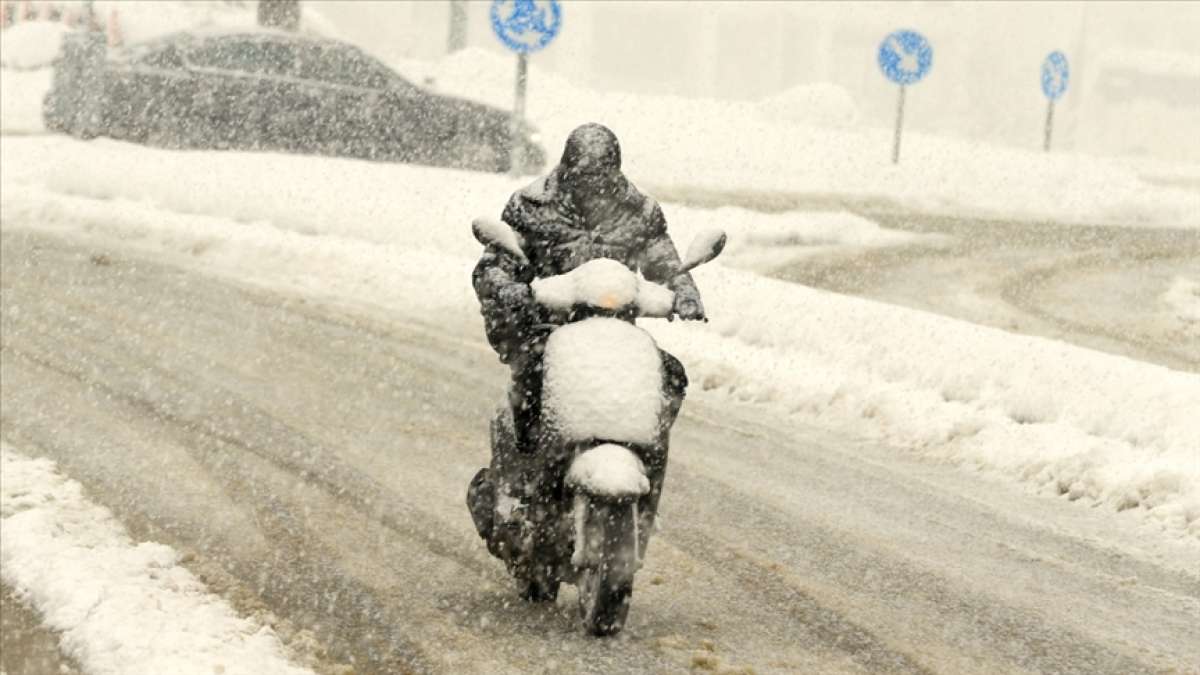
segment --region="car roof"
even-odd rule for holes
[[[171,44],[192,47],[209,41],[232,38],[243,38],[289,42],[300,45],[304,44],[333,46],[351,49],[359,49],[355,45],[338,40],[309,34],[290,32],[272,28],[256,27],[205,26],[166,34],[144,42],[132,44],[122,50],[124,54],[132,57],[157,50]]]

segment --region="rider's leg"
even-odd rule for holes
[[[533,452],[535,448],[534,432],[539,419],[543,379],[543,342],[537,341],[523,346],[510,363],[512,370],[512,380],[509,392],[509,398],[513,413],[514,431],[518,452]]]
[[[673,423],[679,412],[686,394],[688,383],[686,372],[681,362],[666,351],[660,350],[664,375],[664,393],[668,400],[668,407],[667,416],[664,422],[668,427]]]
[[[646,468],[650,481],[651,491],[639,501],[640,549],[644,552],[655,524],[658,502],[661,494],[669,452],[669,435],[670,429],[679,413],[685,397],[688,384],[688,379],[683,365],[672,355],[660,349],[664,376],[664,393],[667,399],[667,409],[663,420],[660,441],[662,452],[647,458]]]
[[[495,486],[490,479],[491,471],[487,468],[481,468],[470,482],[467,493],[467,504],[474,524],[480,537],[486,540],[490,539],[493,528],[493,515],[496,501]]]

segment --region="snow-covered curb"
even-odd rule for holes
[[[92,504],[83,496],[80,484],[61,475],[52,461],[25,457],[5,445],[0,445],[0,568],[5,582],[40,611],[49,627],[61,633],[61,647],[90,674],[232,674],[261,675],[272,673],[299,675],[312,672],[289,662],[279,641],[271,629],[237,616],[233,609],[177,563],[178,555],[171,547],[151,542],[135,543],[107,509]]]

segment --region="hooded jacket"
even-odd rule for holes
[[[584,188],[572,189],[563,176],[581,163],[569,139],[563,160],[553,171],[512,195],[500,218],[523,238],[528,265],[496,247],[488,247],[473,272],[473,284],[480,303],[488,339],[506,364],[517,347],[529,337],[529,327],[539,319],[529,286],[534,279],[568,272],[595,258],[610,258],[643,275],[648,280],[666,285],[680,297],[701,301],[690,274],[674,274],[681,261],[667,233],[666,222],[658,202],[638,190],[619,171],[619,151],[612,136],[611,147],[601,147],[598,151],[616,155],[611,177],[601,194],[579,194]],[[589,148],[594,156],[598,149]]]

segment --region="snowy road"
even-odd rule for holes
[[[1200,581],[1188,560],[1148,546],[1142,555],[1129,552],[1139,532],[1105,514],[823,431],[768,419],[694,388],[674,437],[660,532],[639,578],[629,627],[619,640],[597,641],[579,634],[570,590],[551,609],[525,606],[475,536],[461,498],[468,479],[485,460],[485,423],[506,374],[481,339],[478,325],[417,324],[365,307],[336,306],[219,280],[86,242],[9,229],[2,234],[2,436],[29,455],[49,457],[124,523],[136,539],[164,542],[185,553],[188,567],[244,614],[272,623],[292,649],[325,673],[350,665],[355,672],[682,672],[692,668],[738,672],[1122,673],[1188,671],[1200,662]]]
[[[849,252],[801,260],[776,272],[779,278],[938,313],[1015,332],[1052,338],[1181,370],[1200,372],[1200,336],[1160,300],[1176,278],[1200,278],[1200,234],[1196,230],[1073,226],[1027,222],[984,221],[960,218],[872,212],[871,217],[888,228],[948,237],[943,243]]]

